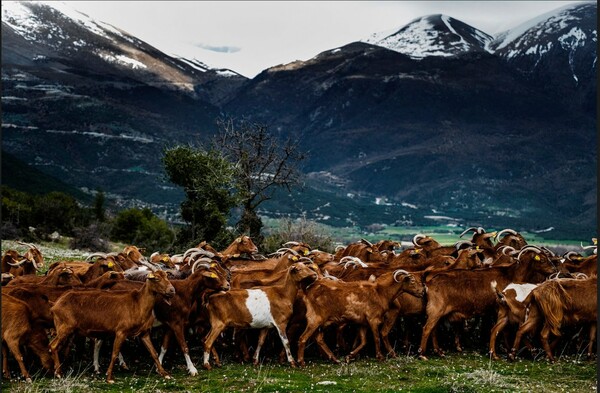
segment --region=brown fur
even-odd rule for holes
[[[124,293],[113,293],[109,291],[95,290],[80,291],[72,290],[64,294],[51,308],[54,319],[57,335],[50,345],[51,350],[55,364],[55,372],[56,376],[61,376],[60,362],[58,358],[58,352],[63,344],[72,334],[76,333],[86,336],[94,336],[101,333],[115,333],[115,339],[112,356],[107,373],[107,382],[114,382],[112,374],[114,363],[120,350],[120,346],[127,337],[139,335],[151,355],[160,374],[166,378],[168,375],[158,360],[157,354],[152,345],[149,334],[154,319],[152,313],[155,303],[165,296],[173,297],[175,291],[164,272],[156,271],[153,278],[149,278],[140,290],[128,291]]]

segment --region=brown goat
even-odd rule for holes
[[[254,357],[254,362],[258,363],[259,354],[269,328],[274,327],[276,328],[286,352],[287,358],[291,366],[295,366],[295,362],[291,354],[286,333],[287,324],[292,315],[293,306],[300,283],[305,280],[317,280],[317,273],[302,263],[295,263],[290,267],[284,285],[270,286],[251,289],[235,289],[228,292],[215,294],[210,297],[207,307],[211,328],[205,339],[204,346],[204,359],[203,366],[210,371],[209,356],[214,342],[225,328],[230,327],[245,329],[262,329],[259,336],[259,340]]]
[[[11,250],[7,250],[3,256],[1,265],[2,273],[11,273],[14,277],[25,275],[35,275],[37,271],[44,266],[44,260],[40,250],[33,244],[28,243],[18,242],[19,244],[28,246],[30,248],[23,256],[19,255],[17,251]]]
[[[51,308],[57,335],[50,344],[50,348],[55,365],[55,375],[61,377],[60,361],[58,357],[58,352],[65,341],[74,333],[78,333],[84,336],[90,336],[101,333],[114,333],[115,337],[111,359],[107,372],[107,383],[114,383],[113,374],[113,367],[123,341],[130,336],[140,336],[142,341],[151,355],[160,375],[166,378],[170,378],[160,363],[156,352],[150,339],[150,330],[154,320],[152,313],[155,303],[160,299],[173,297],[175,290],[164,272],[158,270],[153,275],[149,275],[143,287],[139,290],[120,292],[93,290],[82,291],[72,290],[64,294]]]
[[[425,353],[429,336],[442,317],[448,317],[451,323],[478,315],[483,315],[493,310],[496,304],[496,296],[489,289],[493,280],[503,287],[512,282],[536,282],[531,279],[538,271],[543,276],[548,276],[557,271],[556,266],[537,248],[529,246],[521,251],[517,262],[511,265],[469,270],[456,270],[430,274],[425,281],[428,290],[427,315],[427,321],[424,326],[419,350],[420,358],[426,360]],[[439,348],[434,348],[435,352],[443,356],[443,354]]]
[[[52,360],[47,350],[48,346],[48,339],[45,329],[40,325],[35,323],[35,319],[28,304],[12,296],[8,295],[2,292],[2,349],[3,359],[2,366],[3,374],[6,379],[10,379],[10,374],[8,369],[6,348],[8,348],[17,361],[23,376],[27,382],[31,382],[31,378],[24,363],[22,354],[20,350],[20,345],[25,345],[32,349],[35,354],[39,357],[43,367],[49,371],[52,369]]]
[[[550,335],[561,336],[561,326],[583,323],[591,323],[588,352],[588,356],[591,357],[596,336],[597,306],[597,277],[585,279],[572,279],[550,280],[541,284],[531,292],[523,302],[526,308],[535,304],[537,310],[544,320],[540,334],[540,338],[547,357],[551,362],[555,361],[548,340]],[[533,323],[528,320],[519,329],[517,335],[518,339],[524,330],[528,329],[527,325]],[[515,344],[511,350],[512,359],[519,341],[515,338]]]
[[[410,273],[400,270],[383,274],[372,283],[363,281],[347,282],[321,279],[303,290],[307,310],[306,312],[307,326],[298,341],[298,364],[304,365],[304,352],[307,341],[317,331],[315,339],[319,346],[334,363],[339,362],[327,345],[324,340],[322,330],[316,331],[321,327],[325,327],[333,323],[348,322],[370,327],[375,343],[377,359],[383,360],[383,356],[380,349],[379,327],[383,320],[383,315],[389,308],[392,301],[405,291],[418,297],[424,295],[424,287],[418,283]],[[353,359],[366,344],[366,329],[361,329],[360,334],[361,342],[348,356],[348,360]]]

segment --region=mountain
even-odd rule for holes
[[[534,83],[548,92],[565,98],[570,107],[582,105],[589,114],[595,115],[596,108],[597,14],[597,2],[584,2],[565,6],[535,18],[498,35],[490,45],[491,50],[521,72]]]
[[[108,197],[175,213],[184,194],[165,180],[160,158],[165,147],[202,141],[214,132],[215,119],[223,114],[264,122],[281,138],[294,137],[308,154],[306,190],[301,193],[278,193],[279,198],[264,205],[261,214],[303,214],[339,225],[347,223],[418,223],[422,225],[448,219],[463,225],[506,226],[541,231],[553,226],[552,236],[587,236],[596,229],[596,115],[588,109],[596,89],[594,60],[589,74],[578,67],[596,56],[595,47],[571,45],[572,50],[548,51],[533,68],[526,68],[537,38],[556,48],[573,36],[596,37],[586,25],[597,7],[573,8],[558,23],[562,30],[551,30],[547,21],[556,13],[495,39],[473,27],[445,15],[426,15],[397,30],[322,52],[311,59],[270,67],[251,80],[229,70],[215,70],[198,60],[170,56],[116,28],[70,10],[31,2],[3,5],[2,44],[2,134],[3,149],[40,170],[81,189],[103,189]]]
[[[198,61],[172,57],[119,29],[88,17],[59,2],[50,5],[36,2],[2,2],[2,140],[4,149],[15,156],[28,158],[29,163],[68,183],[90,189],[102,188],[115,198],[139,200],[158,205],[175,202],[181,195],[180,191],[166,183],[160,159],[164,148],[176,144],[202,141],[214,132],[215,120],[220,114],[217,103],[235,92],[247,79],[230,70],[212,69]]]
[[[486,50],[486,46],[491,42],[493,37],[467,24],[446,15],[437,14],[417,18],[393,33],[388,32],[376,33],[362,41],[364,42],[384,47],[407,55],[414,59],[418,59],[429,56],[439,56],[448,57],[470,52],[482,52]]]

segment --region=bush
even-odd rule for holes
[[[310,245],[312,249],[318,249],[322,251],[333,252],[333,240],[327,233],[324,228],[314,221],[302,217],[295,220],[288,218],[281,220],[278,228],[270,231],[270,235],[266,237],[262,248],[264,253],[271,253],[282,247],[280,246],[289,241],[293,241],[304,242]]]
[[[165,251],[170,248],[175,240],[175,232],[169,227],[167,223],[156,216],[147,208],[141,209],[133,208],[121,211],[116,216],[113,222],[111,234],[111,239],[144,248],[150,252],[157,251]]]
[[[92,224],[87,227],[81,227],[73,229],[74,236],[70,242],[70,248],[74,249],[87,250],[94,252],[102,252],[106,253],[110,251],[110,247],[109,243],[106,239],[109,232],[107,225],[97,224]]]

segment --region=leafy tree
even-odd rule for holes
[[[114,219],[111,232],[112,239],[145,248],[149,251],[166,251],[173,243],[175,239],[175,234],[165,221],[154,215],[150,209],[146,208],[143,209],[131,208],[119,212]]]
[[[94,200],[94,208],[93,206],[95,218],[102,223],[105,219],[105,196],[103,191],[98,189]]]
[[[183,246],[187,247],[205,240],[217,247],[223,247],[233,237],[226,230],[227,218],[231,210],[238,202],[233,192],[234,180],[234,168],[220,152],[215,150],[206,150],[201,146],[197,148],[190,146],[178,146],[166,150],[162,160],[168,177],[171,182],[183,187],[186,197],[181,206],[182,219],[189,224],[180,231],[178,241]]]
[[[234,164],[235,172],[235,183],[239,198],[243,209],[239,226],[240,231],[249,234],[257,244],[262,244],[263,238],[261,231],[263,224],[257,213],[258,206],[265,201],[271,199],[276,189],[282,187],[290,191],[291,187],[298,184],[301,176],[300,165],[301,161],[305,159],[305,155],[298,147],[298,142],[288,138],[282,141],[270,132],[267,125],[243,120],[239,121],[229,118],[217,120],[218,132],[213,143],[215,149],[222,153],[224,157]]]

